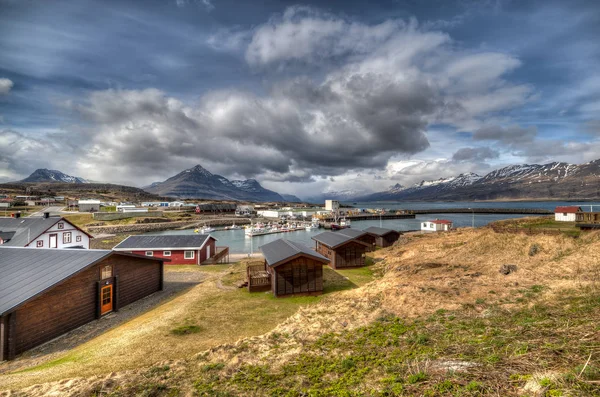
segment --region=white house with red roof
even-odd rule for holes
[[[424,231],[434,232],[443,231],[448,231],[452,230],[453,226],[453,222],[449,220],[440,219],[436,219],[430,221],[422,222],[421,226],[421,230]]]
[[[581,207],[575,206],[559,206],[555,208],[555,221],[559,221],[576,222],[576,214],[583,212]]]

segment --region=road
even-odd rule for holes
[[[64,206],[47,206],[49,207],[44,207],[40,210],[37,212],[31,214],[30,217],[42,217],[44,213],[45,212],[49,212],[51,216],[56,215],[61,215],[62,211],[64,208]]]

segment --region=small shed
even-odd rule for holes
[[[254,266],[248,266],[248,285],[249,291],[272,290],[274,296],[279,297],[295,295],[317,295],[323,292],[323,265],[327,265],[329,260],[303,244],[283,239],[279,239],[259,247],[265,258],[264,266],[261,270]],[[262,274],[263,279],[258,284],[252,281],[258,280]],[[264,281],[265,276],[268,280],[268,284]]]
[[[398,240],[402,233],[396,230],[378,227],[370,227],[364,230],[367,233],[375,239],[375,245],[378,247],[388,247],[394,244]]]
[[[440,219],[435,219],[435,220],[423,222],[421,225],[421,230],[431,232],[445,231],[449,231],[452,229],[453,225],[452,221],[448,220]]]
[[[363,242],[369,245],[367,249],[369,252],[374,250],[376,245],[376,236],[365,231],[358,229],[345,228],[338,231],[336,233],[342,234]]]
[[[366,253],[369,248],[369,244],[338,232],[324,232],[312,237],[316,242],[316,251],[330,260],[330,265],[333,269],[364,266]]]
[[[44,249],[13,247],[0,247],[0,360],[11,360],[17,355],[105,315],[162,289],[163,285],[163,260],[101,250]]]
[[[583,213],[581,207],[575,206],[557,206],[555,209],[555,221],[559,221],[574,222],[577,220],[577,214]]]

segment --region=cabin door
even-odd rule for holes
[[[50,234],[49,237],[49,247],[52,248],[57,248],[57,234]]]
[[[211,249],[210,245],[208,245],[206,250],[207,258],[206,256],[207,260],[211,257]]]
[[[101,288],[100,296],[101,304],[101,315],[111,312],[113,309],[113,285],[106,285]]]

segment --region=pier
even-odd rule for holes
[[[555,214],[553,211],[543,209],[527,208],[453,208],[448,209],[431,209],[411,210],[410,212],[414,214],[451,214],[455,213],[460,214],[469,214],[473,213],[478,214],[516,214],[549,215]]]

